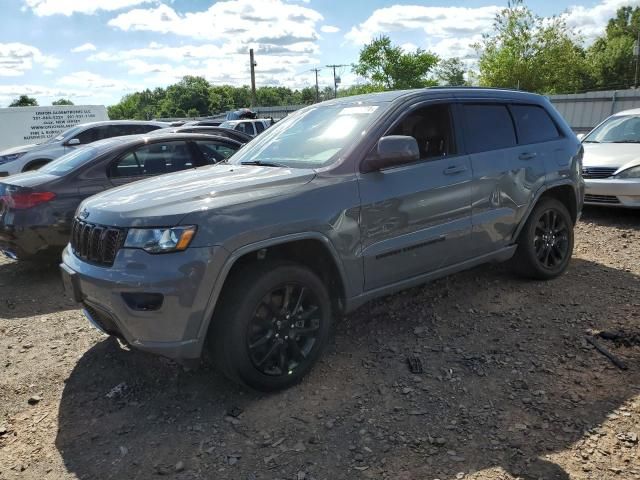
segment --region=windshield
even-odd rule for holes
[[[230,122],[224,122],[220,124],[219,127],[232,129],[234,128],[234,124]]]
[[[380,105],[341,105],[309,107],[293,114],[267,130],[232,157],[231,164],[252,163],[269,163],[292,168],[321,168],[334,162],[345,147],[349,146],[362,137],[369,126],[380,114]]]
[[[640,143],[640,116],[629,115],[617,116],[611,117],[585,137],[584,142],[589,143]]]
[[[87,146],[76,149],[69,153],[64,155],[40,168],[39,171],[58,176],[62,176],[80,166],[83,165],[95,157],[97,150],[96,148]]]
[[[59,142],[68,137],[74,135],[82,130],[83,127],[77,126],[68,129],[62,132],[55,136],[50,138],[44,142],[43,143],[47,144],[52,143]]]

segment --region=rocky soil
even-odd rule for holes
[[[483,267],[373,302],[339,322],[320,364],[301,385],[276,395],[258,395],[235,386],[211,368],[187,371],[168,360],[129,350],[94,330],[62,292],[57,271],[0,259],[0,479],[141,479],[163,477],[178,479],[427,479],[640,479],[640,213],[590,208],[578,226],[574,259],[567,274],[552,282],[523,281],[513,276],[504,265]],[[622,333],[616,340],[597,337],[597,343],[625,364],[626,370],[618,368],[585,339],[601,331]],[[423,373],[411,373],[407,358],[420,362]]]

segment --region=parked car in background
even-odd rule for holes
[[[174,174],[180,171],[216,163],[228,158],[243,145],[239,142],[228,138],[194,134],[167,134],[150,136],[124,136],[99,141],[77,149],[44,166],[40,170],[12,176],[0,181],[0,250],[13,259],[27,259],[35,257],[58,257],[68,242],[74,213],[82,200],[94,194],[138,180],[167,173]],[[92,238],[92,245],[102,242],[101,256],[111,248],[115,248],[108,230],[103,230],[100,235]]]
[[[582,171],[586,186],[585,199],[586,204],[633,208],[640,208],[640,108],[617,113],[605,120],[582,139],[584,147],[583,167]]]
[[[200,120],[188,121],[183,124],[185,126],[218,126],[223,122],[220,120],[215,120],[203,119],[205,120]]]
[[[272,125],[271,119],[247,119],[243,120],[229,120],[220,124],[220,127],[236,130],[244,133],[253,137],[257,136]]]
[[[140,121],[105,121],[81,124],[71,128],[54,137],[42,143],[11,148],[0,152],[0,177],[4,177],[18,173],[35,170],[55,159],[74,150],[79,147],[103,139],[126,135],[143,134],[158,129],[168,127],[167,123]]]
[[[196,133],[220,136],[230,138],[238,141],[242,143],[247,143],[254,138],[238,130],[213,126],[180,126],[182,127],[165,128],[156,130],[150,134],[155,135],[155,134],[178,133]]]
[[[207,351],[229,378],[259,390],[279,390],[299,381],[313,365],[327,341],[332,319],[378,297],[487,262],[512,260],[515,269],[525,277],[551,279],[565,272],[572,254],[574,226],[581,212],[584,187],[580,174],[582,147],[570,128],[545,97],[515,91],[445,88],[390,92],[337,99],[298,110],[243,147],[225,164],[144,181],[94,196],[81,204],[61,267],[66,290],[83,306],[94,325],[137,348],[191,363]],[[117,239],[112,249],[92,240],[107,230]]]

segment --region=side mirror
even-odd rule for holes
[[[578,140],[581,141],[585,138],[586,134],[582,133],[580,133],[576,135]]]
[[[420,159],[420,154],[418,144],[415,138],[410,136],[393,135],[380,138],[375,152],[366,157],[361,167],[361,172],[366,173],[381,170],[387,168],[415,162]]]
[[[66,142],[66,145],[71,146],[75,145],[79,145],[80,144],[80,140],[77,138],[72,138]]]

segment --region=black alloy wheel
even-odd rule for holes
[[[566,223],[561,213],[552,208],[545,211],[540,217],[535,227],[534,246],[537,260],[546,268],[553,269],[564,262],[568,253],[569,242],[568,237],[569,228]]]

